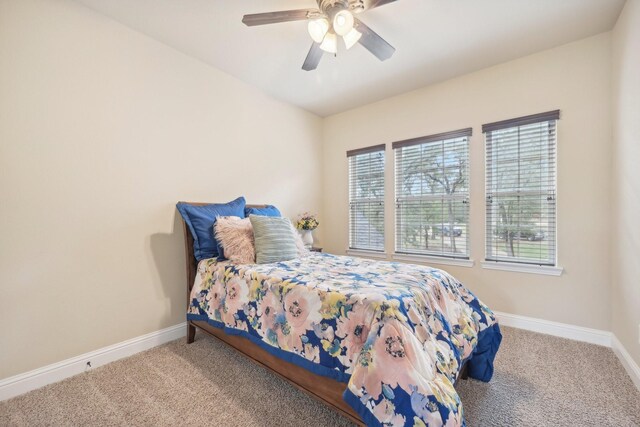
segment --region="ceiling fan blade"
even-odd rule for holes
[[[356,19],[355,24],[358,31],[362,33],[362,36],[358,42],[362,45],[381,61],[388,59],[394,54],[395,48],[392,46],[376,33],[359,20]]]
[[[398,0],[365,0],[364,2],[365,6],[365,10],[367,10],[379,7],[396,1]]]
[[[302,69],[306,71],[311,71],[316,69],[323,55],[323,51],[320,48],[320,43],[316,43],[314,42],[311,47],[308,53],[304,63]]]
[[[300,20],[306,20],[311,16],[318,15],[320,12],[316,9],[303,9],[301,10],[291,10],[244,15],[242,21],[242,22],[248,26],[253,26]]]

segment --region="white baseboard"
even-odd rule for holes
[[[499,312],[495,312],[500,324],[507,326],[560,337],[589,343],[609,347],[611,347],[612,341],[612,336],[611,332],[583,327],[535,318]]]
[[[186,322],[112,345],[34,370],[4,379],[0,381],[0,401],[7,399],[84,372],[89,369],[95,368],[117,360],[180,338],[186,335]],[[87,367],[87,362],[91,362],[91,368]]]
[[[612,348],[616,355],[638,389],[640,391],[640,366],[635,362],[622,344],[614,334],[612,340]]]
[[[0,401],[7,399],[84,372],[88,370],[149,349],[185,336],[186,332],[186,322],[176,325],[72,358],[15,376],[0,380]],[[495,312],[501,325],[512,327],[604,346],[611,347],[630,376],[635,385],[640,389],[640,368],[617,338],[611,332],[577,326],[535,318],[499,312]],[[91,368],[87,368],[87,361],[91,361]]]

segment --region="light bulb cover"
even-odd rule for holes
[[[323,40],[329,29],[329,21],[325,18],[320,18],[318,19],[310,20],[308,24],[308,31],[312,39],[317,43],[321,43]]]
[[[342,10],[335,14],[333,21],[333,29],[338,35],[343,36],[350,32],[354,26],[355,19],[353,15],[350,11],[346,10]]]
[[[325,36],[319,48],[326,52],[336,54],[337,52],[337,36],[336,34],[332,32],[328,32]]]
[[[343,37],[344,42],[347,49],[349,49],[355,45],[360,39],[362,37],[362,33],[353,28],[352,30],[345,35]]]

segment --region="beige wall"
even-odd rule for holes
[[[640,319],[639,261],[640,239],[634,220],[640,216],[640,178],[634,160],[638,158],[640,0],[630,0],[612,36],[603,34],[336,115],[324,120],[279,102],[221,72],[67,0],[0,0],[0,311],[0,379],[184,321],[184,285],[182,233],[174,206],[177,200],[227,201],[243,193],[250,202],[275,203],[288,215],[322,208],[320,236],[327,251],[344,254],[348,240],[347,149],[387,143],[387,196],[386,249],[390,255],[393,249],[393,141],[472,126],[471,155],[471,257],[477,262],[473,268],[447,267],[495,310],[613,331],[639,363],[638,326]],[[481,124],[561,108],[558,149],[559,265],[566,269],[561,278],[481,269],[484,253],[484,146]],[[613,170],[611,166],[612,123],[614,131]]]
[[[640,0],[628,0],[625,7],[613,32],[612,42],[613,50],[613,159],[612,274],[612,330],[634,359],[640,366],[640,229],[637,224],[640,217],[640,115]]]
[[[306,161],[321,156],[321,120],[315,116],[277,101],[225,74],[67,0],[0,0],[0,379],[184,321],[185,294],[182,231],[176,217],[175,204],[177,200],[226,201],[244,194],[249,202],[274,203],[289,215],[320,208],[320,162]]]
[[[324,211],[325,248],[343,254],[348,245],[347,150],[382,143],[387,143],[386,251],[393,252],[393,155],[390,144],[394,141],[464,128],[472,126],[474,133],[470,143],[471,181],[470,197],[471,257],[477,262],[473,268],[443,267],[458,277],[494,310],[606,330],[611,329],[609,270],[611,121],[610,116],[610,34],[602,34],[369,105],[327,118],[324,123]],[[562,116],[558,126],[558,233],[559,263],[565,270],[561,277],[486,270],[479,265],[484,256],[484,143],[481,124],[546,111],[560,108]]]

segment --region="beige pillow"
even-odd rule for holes
[[[249,218],[242,219],[234,216],[218,217],[215,226],[215,237],[220,242],[224,252],[224,257],[235,263],[244,264],[251,264],[255,263],[255,251],[253,230]]]

